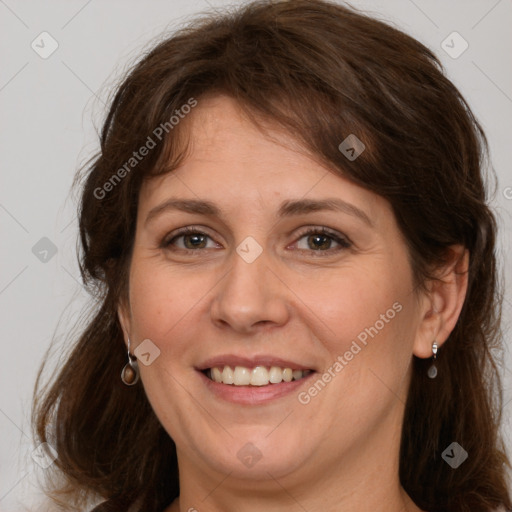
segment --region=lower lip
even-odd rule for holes
[[[294,380],[290,382],[282,382],[278,384],[270,384],[263,386],[242,386],[228,385],[216,382],[207,377],[204,373],[198,371],[201,378],[211,392],[218,397],[232,403],[248,405],[256,405],[266,403],[292,393],[309,381],[317,372],[312,372],[308,375],[298,380]]]

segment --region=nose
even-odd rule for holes
[[[211,319],[218,326],[224,328],[228,327],[240,333],[249,334],[265,328],[285,325],[289,318],[289,306],[286,295],[291,292],[286,285],[278,276],[277,269],[272,269],[264,251],[259,257],[250,263],[246,261],[235,252],[232,255],[230,268],[215,289],[215,295],[211,305]]]

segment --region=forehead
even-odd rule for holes
[[[279,203],[286,199],[343,197],[365,206],[370,215],[376,215],[379,206],[387,208],[384,199],[344,178],[301,145],[299,141],[276,124],[266,122],[257,127],[234,100],[226,96],[216,96],[199,100],[198,105],[184,121],[184,127],[187,133],[188,147],[187,155],[178,168],[166,174],[146,181],[141,189],[140,206],[144,211],[157,203],[165,200],[169,195],[190,198],[207,198],[216,203],[228,202],[240,205],[260,204],[270,208],[272,202]]]
[[[244,174],[243,170],[249,167],[252,172],[259,169],[277,173],[292,165],[311,169],[313,171],[320,166],[318,160],[293,137],[274,122],[258,119],[258,126],[248,116],[247,112],[234,100],[227,96],[216,96],[203,99],[187,121],[191,148],[190,157],[186,163],[189,168],[196,162],[235,171],[237,175]]]

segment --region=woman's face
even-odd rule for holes
[[[144,184],[140,194],[135,242],[129,280],[129,304],[119,312],[132,352],[146,339],[138,355],[143,386],[158,418],[177,445],[180,468],[220,480],[219,473],[259,480],[281,478],[280,482],[325,480],[360,464],[393,465],[398,456],[400,431],[411,361],[422,315],[422,302],[415,293],[407,250],[388,201],[332,173],[306,154],[292,138],[275,129],[268,139],[245,118],[232,100],[222,96],[201,100],[186,120],[192,132],[190,154],[179,169]],[[213,375],[223,382],[214,382],[205,374],[214,366]]]

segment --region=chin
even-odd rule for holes
[[[220,444],[215,443],[216,448],[214,451],[202,452],[198,451],[202,462],[222,473],[253,480],[268,480],[270,475],[276,478],[281,478],[293,472],[305,463],[307,449],[288,432],[283,432],[280,436],[273,433],[269,435],[270,430],[265,427],[265,431],[255,435],[249,434],[244,436],[242,427],[230,438],[225,446],[225,450],[219,450]],[[300,446],[300,451],[296,448]]]

